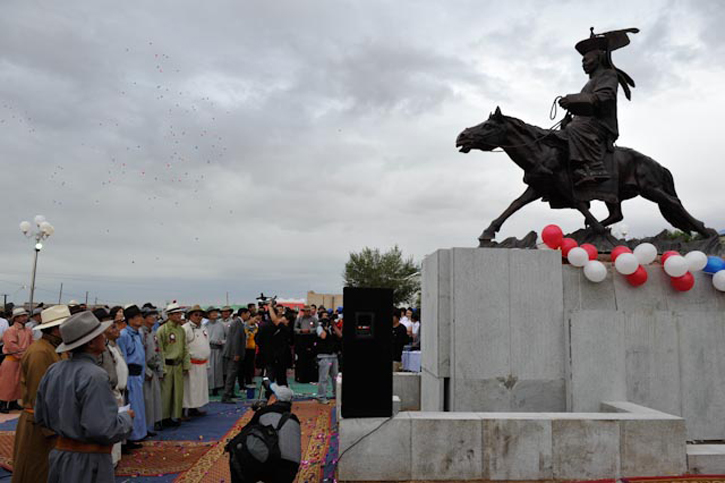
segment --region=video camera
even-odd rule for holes
[[[273,394],[271,387],[271,382],[268,377],[262,377],[262,385],[260,388],[260,397],[252,406],[253,411],[257,411],[267,406],[269,400]],[[264,393],[261,392],[264,391]]]
[[[276,305],[277,296],[276,295],[272,297],[268,297],[261,293],[259,297],[255,298],[258,300],[258,305],[261,306],[269,305],[273,306]]]

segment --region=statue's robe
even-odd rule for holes
[[[605,155],[612,147],[612,143],[618,138],[617,105],[618,79],[616,72],[612,69],[600,69],[589,80],[583,88],[581,93],[568,95],[569,105],[569,111],[573,116],[573,120],[562,130],[556,136],[568,143],[569,157],[573,164],[571,169],[576,169],[576,163],[586,164],[595,175],[608,175],[603,163]]]

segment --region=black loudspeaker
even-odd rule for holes
[[[393,293],[392,289],[357,288],[344,287],[343,350],[345,365],[342,384],[342,417],[347,418],[374,417],[392,417],[393,380],[392,367],[392,325]]]

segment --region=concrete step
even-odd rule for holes
[[[725,444],[687,444],[687,459],[689,472],[693,474],[725,474]]]

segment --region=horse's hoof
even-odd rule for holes
[[[477,238],[481,241],[493,241],[495,238],[495,231],[487,230],[486,230]]]

